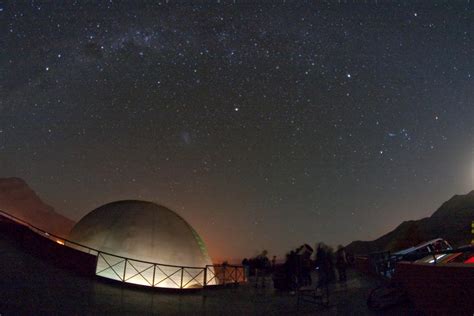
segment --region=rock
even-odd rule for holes
[[[471,224],[474,219],[474,191],[464,195],[456,195],[444,203],[434,212],[432,216],[418,220],[404,222],[392,231],[373,241],[355,241],[346,246],[346,251],[355,254],[367,254],[372,252],[389,251],[396,251],[416,245],[422,242],[437,238],[442,238],[448,241],[451,245],[456,247],[469,244],[473,238],[471,231]]]
[[[74,221],[69,219],[64,216],[57,213],[54,208],[44,203],[32,189],[28,185],[25,181],[19,178],[0,178],[0,210],[12,215],[48,232],[61,237],[66,237],[74,225]]]

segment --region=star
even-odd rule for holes
[[[271,247],[283,255],[301,242],[324,241],[331,245],[369,238],[404,221],[421,217],[456,191],[471,191],[462,161],[472,161],[473,123],[474,112],[473,65],[468,53],[474,50],[470,25],[473,18],[468,4],[462,1],[431,4],[399,7],[377,5],[377,17],[363,14],[362,8],[327,7],[324,2],[315,10],[310,2],[297,7],[272,2],[271,8],[257,1],[236,10],[220,5],[173,6],[170,1],[146,3],[132,1],[126,7],[118,3],[42,2],[40,6],[22,1],[0,7],[6,30],[3,42],[0,84],[7,93],[0,100],[1,174],[22,177],[63,214],[76,220],[102,202],[139,197],[165,204],[204,231],[211,252],[235,257],[252,255],[254,244]],[[225,238],[227,233],[233,236],[223,250],[215,240]],[[310,223],[317,204],[317,227]],[[294,227],[298,234],[286,234],[287,227]],[[258,230],[251,224],[258,219]],[[268,242],[264,236],[275,236]],[[442,180],[450,179],[449,187]]]

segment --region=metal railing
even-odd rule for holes
[[[154,263],[117,256],[99,251],[97,258],[96,275],[107,278],[123,282],[136,284],[153,287],[172,288],[178,289],[199,288],[209,285],[216,285],[206,280],[206,275],[207,267],[196,267],[178,266]]]
[[[451,254],[462,253],[474,253],[474,245],[470,245],[452,249],[448,249],[430,252],[425,251],[420,253],[410,254],[402,257],[397,260],[400,261],[407,261],[414,262],[423,258],[430,257],[433,259],[427,262],[436,265],[447,255]]]
[[[206,266],[207,271],[206,274],[207,277],[206,282],[213,282],[217,285],[237,284],[240,283],[247,282],[245,271],[243,266],[224,264],[219,265],[210,265]]]
[[[241,283],[246,281],[244,271],[242,266],[227,265],[208,265],[204,267],[177,266],[136,260],[103,252],[99,252],[97,258],[96,275],[103,277],[112,279],[123,282],[144,285],[144,286],[183,289],[201,288],[207,286],[233,284]]]
[[[0,210],[0,214],[11,220],[27,227],[34,232],[43,237],[51,240],[61,245],[96,256],[97,260],[95,274],[98,276],[123,282],[152,287],[178,289],[194,289],[217,285],[236,284],[246,282],[245,272],[242,266],[224,264],[222,265],[207,265],[203,267],[179,266],[150,262],[119,256],[92,248],[49,233],[19,218]]]
[[[474,253],[474,245],[470,245],[454,249],[448,249],[436,251],[423,251],[410,253],[402,255],[391,254],[390,252],[373,253],[366,257],[370,272],[382,277],[389,279],[394,275],[396,264],[401,261],[405,261],[413,263],[418,262],[419,264],[421,259],[428,258],[426,263],[435,265],[439,263],[446,255],[460,253]]]
[[[43,237],[51,240],[61,245],[65,245],[75,249],[92,255],[97,256],[100,251],[85,245],[80,244],[48,232],[23,220],[4,211],[0,210],[0,215],[1,215],[17,223],[27,227],[32,231]]]

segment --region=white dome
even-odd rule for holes
[[[212,264],[203,241],[192,227],[182,218],[174,212],[165,207],[149,202],[133,200],[127,200],[106,204],[94,210],[81,219],[73,228],[69,236],[70,240],[110,254],[138,260],[171,265],[197,267],[204,267]]]

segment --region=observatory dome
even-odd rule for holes
[[[69,236],[69,240],[107,253],[132,259],[164,264],[180,266],[201,267],[212,264],[203,241],[192,227],[181,217],[167,208],[151,202],[132,200],[126,200],[106,204],[94,210],[81,219],[73,228]]]

